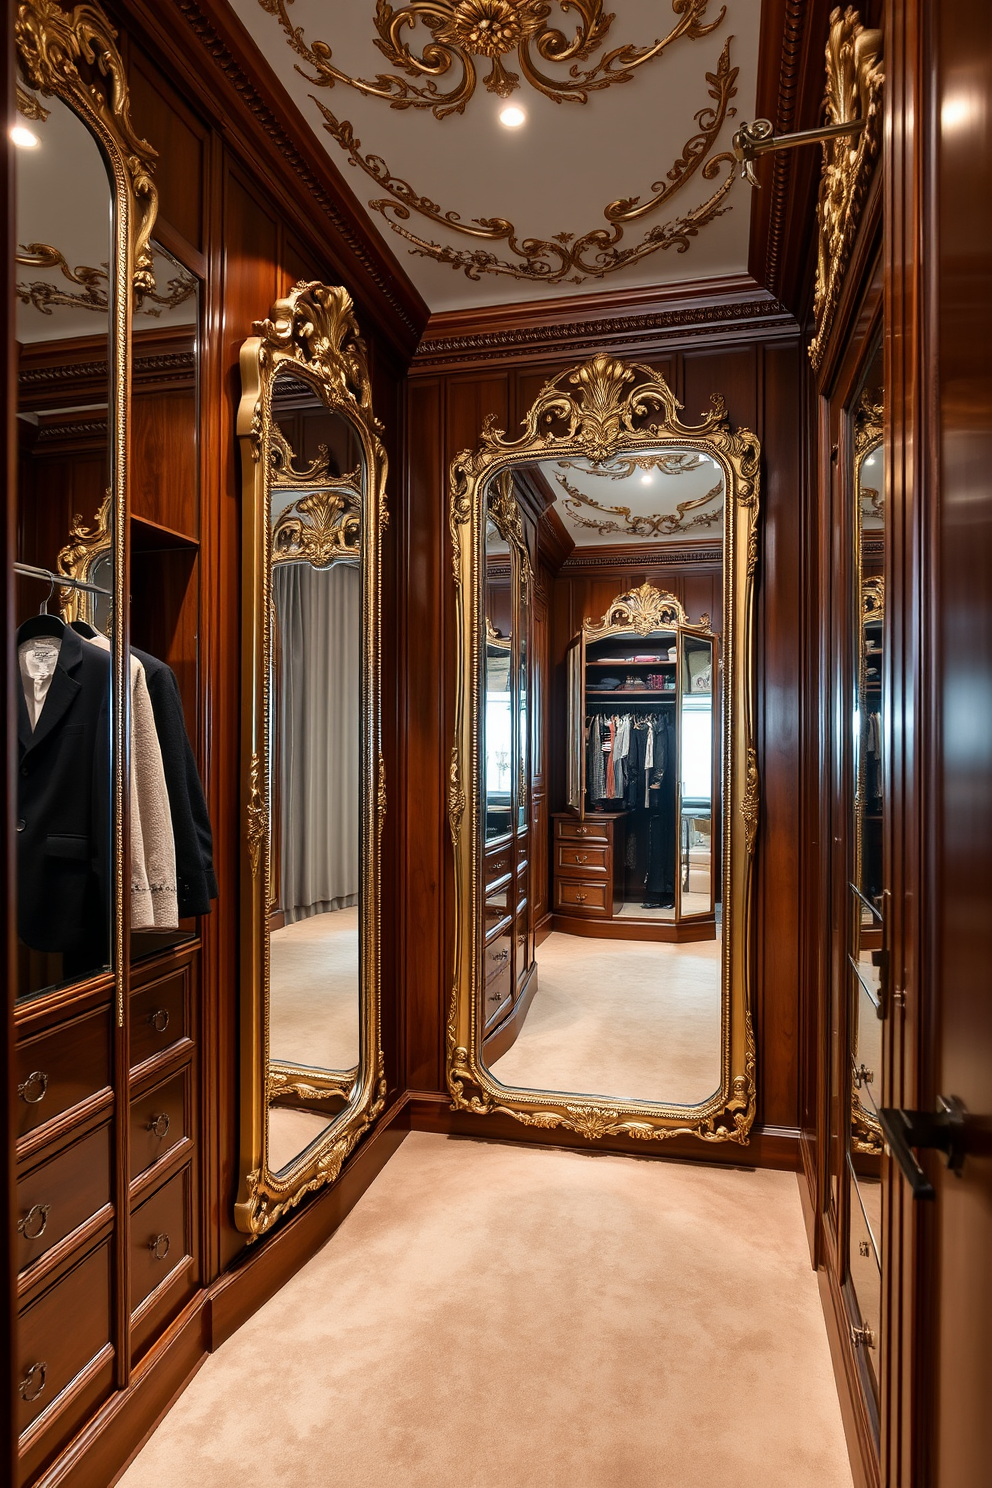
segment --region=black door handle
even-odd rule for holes
[[[933,1200],[936,1192],[915,1156],[913,1149],[931,1148],[941,1151],[950,1170],[960,1177],[965,1154],[965,1133],[966,1111],[959,1098],[939,1096],[939,1110],[933,1112],[879,1107],[877,1114],[886,1144],[911,1187],[914,1199]]]

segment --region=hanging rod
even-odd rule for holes
[[[750,123],[743,123],[732,137],[732,147],[735,158],[740,166],[740,176],[755,186],[760,186],[753,172],[753,161],[767,153],[794,148],[800,145],[819,142],[847,135],[860,134],[865,128],[865,118],[853,120],[777,136],[769,119],[758,119]]]
[[[50,582],[53,586],[82,590],[112,598],[111,591],[100,586],[66,576],[55,574],[47,569],[16,562],[12,565],[15,573],[22,576],[42,581]]]

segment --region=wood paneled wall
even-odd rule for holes
[[[796,336],[781,336],[777,339],[728,346],[717,336],[696,335],[689,346],[659,344],[637,355],[667,376],[684,407],[687,422],[698,420],[715,392],[725,398],[731,423],[755,429],[762,443],[762,503],[758,633],[757,736],[762,779],[756,918],[755,1006],[758,1044],[758,1119],[749,1149],[739,1154],[687,1142],[667,1142],[665,1154],[797,1164],[800,798],[803,785],[800,751],[799,680],[801,662],[800,589],[803,564],[803,512],[800,457],[803,435],[803,355]],[[414,1124],[525,1140],[526,1131],[515,1122],[453,1115],[447,1109],[443,1064],[444,1034],[452,970],[452,857],[444,806],[453,725],[454,599],[448,532],[447,466],[458,451],[477,444],[486,415],[512,434],[547,378],[582,358],[586,348],[578,338],[571,352],[515,364],[511,353],[486,370],[416,369],[406,392],[409,453],[406,506],[406,648],[400,672],[406,740],[402,955],[405,968],[403,1051]]]

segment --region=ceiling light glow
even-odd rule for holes
[[[40,143],[39,139],[32,131],[21,125],[15,125],[10,130],[10,138],[16,147],[28,149],[37,147]]]
[[[518,106],[510,105],[500,110],[499,121],[505,128],[516,129],[523,125],[526,121],[526,112]]]
[[[641,483],[645,485],[649,485],[653,483],[653,475],[648,474],[641,476]]]

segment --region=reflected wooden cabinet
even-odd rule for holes
[[[554,883],[553,907],[556,916],[566,915],[586,920],[609,920],[624,907],[624,873],[627,812],[611,813],[604,812],[579,822],[571,813],[554,813],[553,865]],[[576,927],[570,927],[574,933],[583,933]]]

